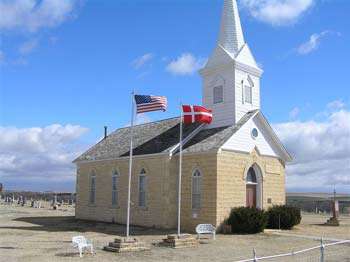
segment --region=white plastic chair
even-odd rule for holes
[[[74,248],[78,248],[80,256],[81,258],[83,255],[83,253],[85,249],[90,249],[91,254],[94,254],[93,247],[93,246],[92,242],[87,240],[84,236],[76,236],[72,238],[72,244]]]
[[[197,239],[200,239],[200,235],[204,234],[208,234],[212,235],[214,240],[216,239],[216,229],[213,225],[209,224],[199,224],[198,226],[197,224],[196,231],[197,235]]]

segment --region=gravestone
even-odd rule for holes
[[[340,226],[339,219],[339,201],[335,199],[332,202],[332,216],[326,223],[326,225],[331,226]]]

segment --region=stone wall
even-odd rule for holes
[[[265,209],[272,205],[285,203],[285,183],[284,166],[277,158],[260,156],[256,150],[251,154],[223,151],[198,154],[184,154],[183,159],[182,200],[182,214],[181,219],[183,232],[193,232],[197,224],[208,223],[218,226],[228,217],[230,211],[233,207],[246,206],[246,192],[245,175],[247,171],[253,164],[257,164],[260,168],[263,176],[261,197],[262,201],[262,207]],[[135,157],[132,180],[131,211],[131,224],[149,227],[176,229],[177,225],[177,192],[178,170],[178,155],[170,158],[166,155],[144,157]],[[100,161],[78,164],[76,218],[83,219],[109,222],[126,223],[128,173],[128,158],[118,160]],[[192,210],[192,175],[197,168],[202,176],[201,204],[202,208],[198,210]],[[147,180],[146,208],[138,207],[138,175],[143,167],[146,171]],[[114,169],[120,174],[119,180],[118,205],[112,207],[112,176]],[[96,176],[96,204],[89,204],[89,193],[90,175],[94,169]]]
[[[185,155],[183,159],[182,197],[181,219],[182,225],[181,227],[184,232],[194,232],[195,228],[198,224],[205,223],[215,224],[216,220],[216,193],[217,175],[216,171],[217,165],[217,152],[212,152],[210,153],[206,153],[189,155]],[[192,175],[197,168],[200,171],[202,176],[201,199],[201,210],[192,210]],[[176,169],[176,175],[178,168],[173,167],[179,163],[177,158],[173,160],[172,175]]]
[[[283,164],[277,158],[260,156],[256,150],[249,154],[235,152],[221,151],[218,155],[217,202],[217,216],[216,225],[220,226],[229,215],[232,208],[246,205],[246,174],[249,168],[255,164],[260,167],[263,178],[262,184],[261,201],[262,208],[266,209],[273,205],[280,204],[285,204],[285,173]]]
[[[177,226],[177,210],[178,156],[174,156],[171,160],[168,156],[152,156],[154,157],[134,158],[134,164],[132,180],[131,211],[131,224],[149,227],[166,228],[171,228],[175,229]],[[83,219],[126,224],[127,196],[128,170],[128,159],[127,159],[82,163],[78,164],[77,179],[77,194],[76,217],[79,219]],[[184,155],[183,160],[182,201],[182,229],[186,231],[192,232],[197,224],[202,223],[215,223],[216,219],[216,153],[189,155]],[[202,174],[202,206],[206,208],[194,212],[192,209],[192,199],[191,195],[192,187],[192,174],[197,167]],[[147,208],[138,207],[138,175],[142,168],[146,169],[147,183],[147,191],[146,198]],[[119,176],[118,206],[112,206],[112,175],[114,170],[118,170]],[[96,200],[95,204],[89,204],[89,193],[90,177],[93,170],[96,175]]]
[[[111,222],[126,224],[128,172],[128,158],[125,159],[84,163],[78,163],[77,196],[76,218],[82,219]],[[149,227],[168,228],[173,228],[177,220],[168,214],[169,210],[173,210],[176,203],[176,187],[170,186],[176,183],[174,176],[170,176],[168,169],[169,161],[167,156],[153,156],[155,157],[134,158],[132,181],[131,208],[131,224]],[[143,167],[146,171],[146,207],[139,207],[138,202],[138,182],[139,173]],[[117,170],[119,174],[118,197],[118,206],[112,206],[112,175],[114,170]],[[90,175],[94,169],[96,176],[96,200],[95,204],[89,204],[89,195]]]

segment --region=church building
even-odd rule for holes
[[[193,232],[196,225],[208,222],[219,228],[228,216],[233,207],[248,206],[266,209],[274,205],[285,203],[285,165],[292,159],[260,110],[260,79],[263,72],[257,64],[243,34],[236,0],[224,0],[224,5],[218,42],[206,65],[200,72],[203,80],[202,95],[203,106],[213,110],[213,122],[209,125],[192,124],[183,126],[184,143],[183,148],[181,221],[182,231]],[[134,127],[134,161],[131,185],[131,224],[140,226],[172,229],[177,227],[177,196],[179,165],[179,117],[139,125]],[[75,160],[77,171],[76,191],[77,195],[76,210],[76,218],[82,219],[126,224],[127,210],[129,149],[130,137],[130,127],[117,129]]]

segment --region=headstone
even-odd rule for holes
[[[337,200],[335,200],[333,204],[333,217],[335,218],[339,218],[339,201]]]
[[[326,223],[326,225],[331,226],[340,226],[339,219],[339,201],[335,199],[332,202],[332,216]]]

